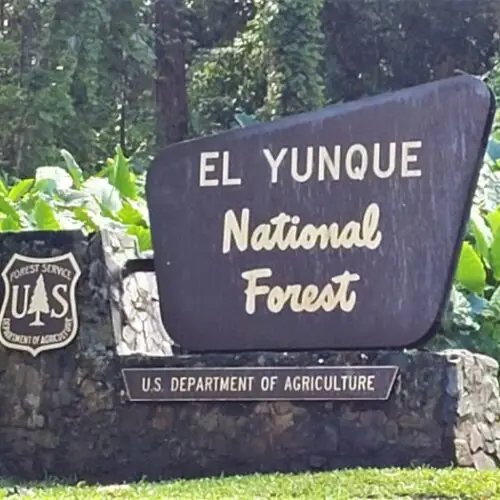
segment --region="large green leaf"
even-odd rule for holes
[[[83,182],[83,175],[82,171],[80,167],[71,154],[66,150],[62,148],[61,153],[63,157],[68,171],[71,176],[74,183],[76,189],[80,189]]]
[[[486,215],[486,219],[490,228],[493,234],[497,232],[500,227],[500,207],[497,207],[497,209],[491,212],[490,212]]]
[[[18,223],[20,223],[20,218],[14,205],[8,198],[3,195],[0,194],[0,212],[10,217]]]
[[[57,196],[58,202],[65,207],[69,208],[74,207],[79,207],[84,206],[92,198],[88,191],[79,191],[75,189],[69,189],[63,192],[59,192]]]
[[[0,177],[0,194],[7,196],[8,194],[8,190],[3,180]]]
[[[41,179],[35,182],[34,190],[39,193],[43,193],[48,195],[49,197],[53,197],[57,189],[57,183],[54,179],[44,178],[46,179]]]
[[[468,242],[464,242],[462,245],[460,256],[455,276],[458,282],[467,289],[478,294],[484,290],[486,279],[486,272],[482,262],[479,256],[472,246]]]
[[[60,230],[61,227],[56,217],[54,209],[50,205],[49,203],[42,199],[38,199],[35,205],[33,212],[33,217],[36,222],[38,228],[45,230]]]
[[[473,206],[471,210],[470,219],[471,230],[475,240],[477,249],[480,255],[486,264],[489,264],[489,248],[492,243],[493,238],[492,233],[479,211],[477,207]]]
[[[134,225],[147,226],[147,223],[141,212],[127,201],[124,201],[122,209],[118,213],[118,219],[123,223],[127,225]]]
[[[116,222],[120,222],[120,219],[119,219],[117,214],[109,209],[103,204],[98,200],[96,198],[95,202],[96,201],[98,205],[100,210],[99,225],[102,226],[107,224],[106,220],[104,219],[109,219]]]
[[[29,192],[34,183],[34,179],[30,178],[31,179],[24,179],[19,181],[12,187],[8,193],[8,198],[15,202],[21,199],[25,194]]]
[[[82,207],[76,207],[72,209],[75,219],[83,223],[85,228],[90,231],[98,231],[98,226],[95,220],[91,217],[86,208]]]
[[[127,229],[127,233],[136,237],[140,251],[146,251],[152,249],[152,243],[150,230],[141,226],[131,226]]]
[[[137,198],[137,191],[133,176],[130,171],[128,159],[124,155],[122,149],[118,146],[115,156],[113,160],[112,167],[109,173],[109,179],[111,184],[118,189],[119,192],[124,196],[133,199]]]
[[[0,224],[1,231],[8,232],[18,231],[22,229],[21,224],[12,217],[10,216],[6,216],[8,217],[3,218]]]
[[[141,214],[141,216],[145,223],[145,225],[149,226],[150,225],[149,220],[149,213],[147,203],[145,199],[138,198],[137,200],[130,200],[129,198],[128,202],[133,208]]]
[[[119,191],[107,180],[109,179],[94,177],[90,177],[82,184],[82,190],[92,196],[96,200],[98,204],[110,213],[115,215],[121,210],[123,205],[121,200]]]
[[[17,202],[17,206],[21,214],[29,214],[33,211],[36,201],[42,197],[37,191],[32,191],[26,196]]]
[[[44,166],[36,169],[35,178],[37,184],[42,181],[47,180],[53,182],[58,190],[63,190],[71,188],[73,185],[73,180],[71,175],[65,170],[60,167],[56,166]]]
[[[490,248],[490,261],[493,272],[494,277],[497,281],[500,280],[500,231],[497,231],[494,236],[494,238]]]
[[[61,208],[54,205],[53,208],[58,223],[61,229],[66,230],[72,230],[81,229],[83,226],[82,222],[75,217],[73,212],[65,207]]]

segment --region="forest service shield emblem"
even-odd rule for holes
[[[4,297],[0,312],[0,343],[11,349],[26,351],[36,356],[43,351],[61,348],[69,344],[76,336],[78,329],[78,320],[76,302],[76,288],[81,272],[77,262],[72,253],[53,257],[39,258],[25,256],[15,253],[1,273],[4,286]]]

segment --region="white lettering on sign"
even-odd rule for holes
[[[347,179],[363,181],[370,170],[377,178],[386,179],[395,174],[399,162],[401,177],[420,177],[422,174],[420,168],[410,169],[410,163],[415,163],[419,160],[416,151],[422,147],[422,141],[406,141],[399,143],[393,142],[383,145],[377,142],[367,146],[360,143],[355,143],[343,149],[339,144],[329,147],[323,145],[317,146],[307,146],[303,148],[293,147],[282,147],[277,154],[272,152],[269,148],[264,148],[262,152],[271,171],[271,183],[276,184],[281,176],[285,175],[284,171],[288,171],[292,179],[296,182],[303,183],[313,179],[322,182],[329,179],[336,181],[341,179],[342,168]],[[386,153],[386,164],[382,164],[382,153]]]
[[[409,142],[402,143],[402,177],[420,177],[422,174],[420,169],[416,169],[412,170],[409,169],[409,163],[414,163],[418,161],[418,158],[416,154],[410,154],[410,149],[421,148],[422,144],[421,141],[413,141]]]
[[[315,226],[311,224],[306,224],[299,228],[301,220],[299,216],[282,213],[270,219],[268,223],[260,224],[250,231],[250,208],[243,208],[239,221],[233,209],[226,211],[224,218],[222,252],[228,254],[231,250],[232,240],[240,252],[247,250],[250,243],[251,250],[257,251],[278,249],[283,251],[289,249],[299,249],[310,250],[317,246],[322,250],[329,248],[336,249],[342,248],[349,249],[353,247],[375,250],[379,246],[382,240],[382,235],[378,227],[380,216],[380,209],[377,203],[371,203],[366,209],[360,222],[356,221],[349,221],[342,228],[337,222]]]
[[[278,179],[278,169],[286,155],[289,148],[282,148],[275,159],[272,154],[268,149],[263,149],[263,153],[271,169],[271,182],[276,183]]]
[[[337,308],[345,312],[350,312],[354,309],[356,302],[356,292],[350,289],[350,284],[360,280],[360,275],[346,271],[341,275],[332,277],[329,282],[320,290],[316,284],[310,284],[304,287],[299,284],[288,285],[283,288],[277,285],[272,286],[257,283],[259,279],[272,277],[272,270],[268,268],[261,268],[242,272],[242,278],[248,282],[245,291],[246,298],[245,309],[248,315],[254,314],[256,310],[256,297],[261,296],[266,296],[266,308],[273,313],[280,313],[286,304],[294,312],[315,312],[319,310],[330,312]]]
[[[352,391],[365,392],[375,392],[375,375],[354,375],[318,375],[314,376],[306,375],[287,376],[284,383],[284,391],[302,391],[307,392],[311,391],[342,392]]]
[[[240,252],[303,251],[320,250],[324,251],[362,249],[375,250],[380,247],[383,237],[380,227],[381,217],[380,205],[374,201],[368,204],[357,220],[337,221],[307,221],[298,214],[283,212],[272,215],[266,220],[255,220],[249,207],[227,209],[223,215],[222,226],[222,253]],[[300,184],[313,181],[322,183],[346,180],[363,181],[370,179],[390,179],[396,175],[405,180],[423,177],[418,155],[424,144],[419,140],[398,141],[384,142],[320,145],[290,146],[275,148],[265,147],[260,150],[266,163],[271,188],[283,180],[290,180]],[[310,313],[340,311],[347,314],[354,310],[357,300],[357,292],[353,288],[355,283],[363,281],[358,273],[348,270],[325,279],[320,285],[314,283],[306,284],[297,283],[282,285],[272,283],[273,271],[268,267],[258,267],[241,272],[244,289],[244,306],[247,314],[254,315],[260,308],[277,315],[286,309],[296,313]],[[230,151],[207,151],[199,154],[199,187],[240,186],[243,180],[231,174]],[[359,378],[359,385],[369,387],[368,379]],[[182,381],[176,390],[184,390]],[[27,274],[37,270],[26,269]]]
[[[219,185],[219,179],[215,174],[216,168],[220,165],[222,172],[221,186],[230,186],[241,185],[241,180],[242,179],[230,176],[230,162],[229,164],[230,156],[229,151],[223,151],[222,154],[217,151],[213,151],[209,152],[202,152],[200,155],[199,180],[199,185],[202,187],[213,187]],[[215,163],[211,160],[219,160],[219,163]],[[221,155],[222,157],[222,161],[220,161]]]
[[[255,376],[236,376],[231,376],[173,376],[170,381],[170,391],[174,393],[179,392],[245,392],[252,391],[255,379]]]

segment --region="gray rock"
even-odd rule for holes
[[[485,451],[489,454],[494,456],[496,452],[495,442],[491,441],[488,440],[483,443],[485,448]]]
[[[446,388],[446,392],[451,396],[457,396],[460,392],[463,386],[463,381],[459,379],[459,373],[453,365],[447,369],[448,381]]]
[[[495,437],[494,438],[493,430],[491,426],[484,422],[478,422],[477,427],[482,436],[484,440],[490,441],[494,441]]]
[[[492,457],[482,451],[479,451],[473,454],[473,459],[474,467],[479,470],[493,470],[497,468],[496,461]]]
[[[468,442],[464,439],[455,439],[454,442],[456,458],[457,465],[464,467],[469,467],[474,465],[472,454],[469,447]]]
[[[496,416],[494,412],[490,410],[486,410],[484,414],[484,416],[488,424],[494,424],[496,419]]]

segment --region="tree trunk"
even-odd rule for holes
[[[156,113],[156,138],[158,148],[162,148],[169,144],[180,141],[186,138],[188,129],[188,109],[187,96],[185,40],[183,21],[183,0],[155,0],[155,23],[156,27],[155,40],[156,70],[155,91]]]

